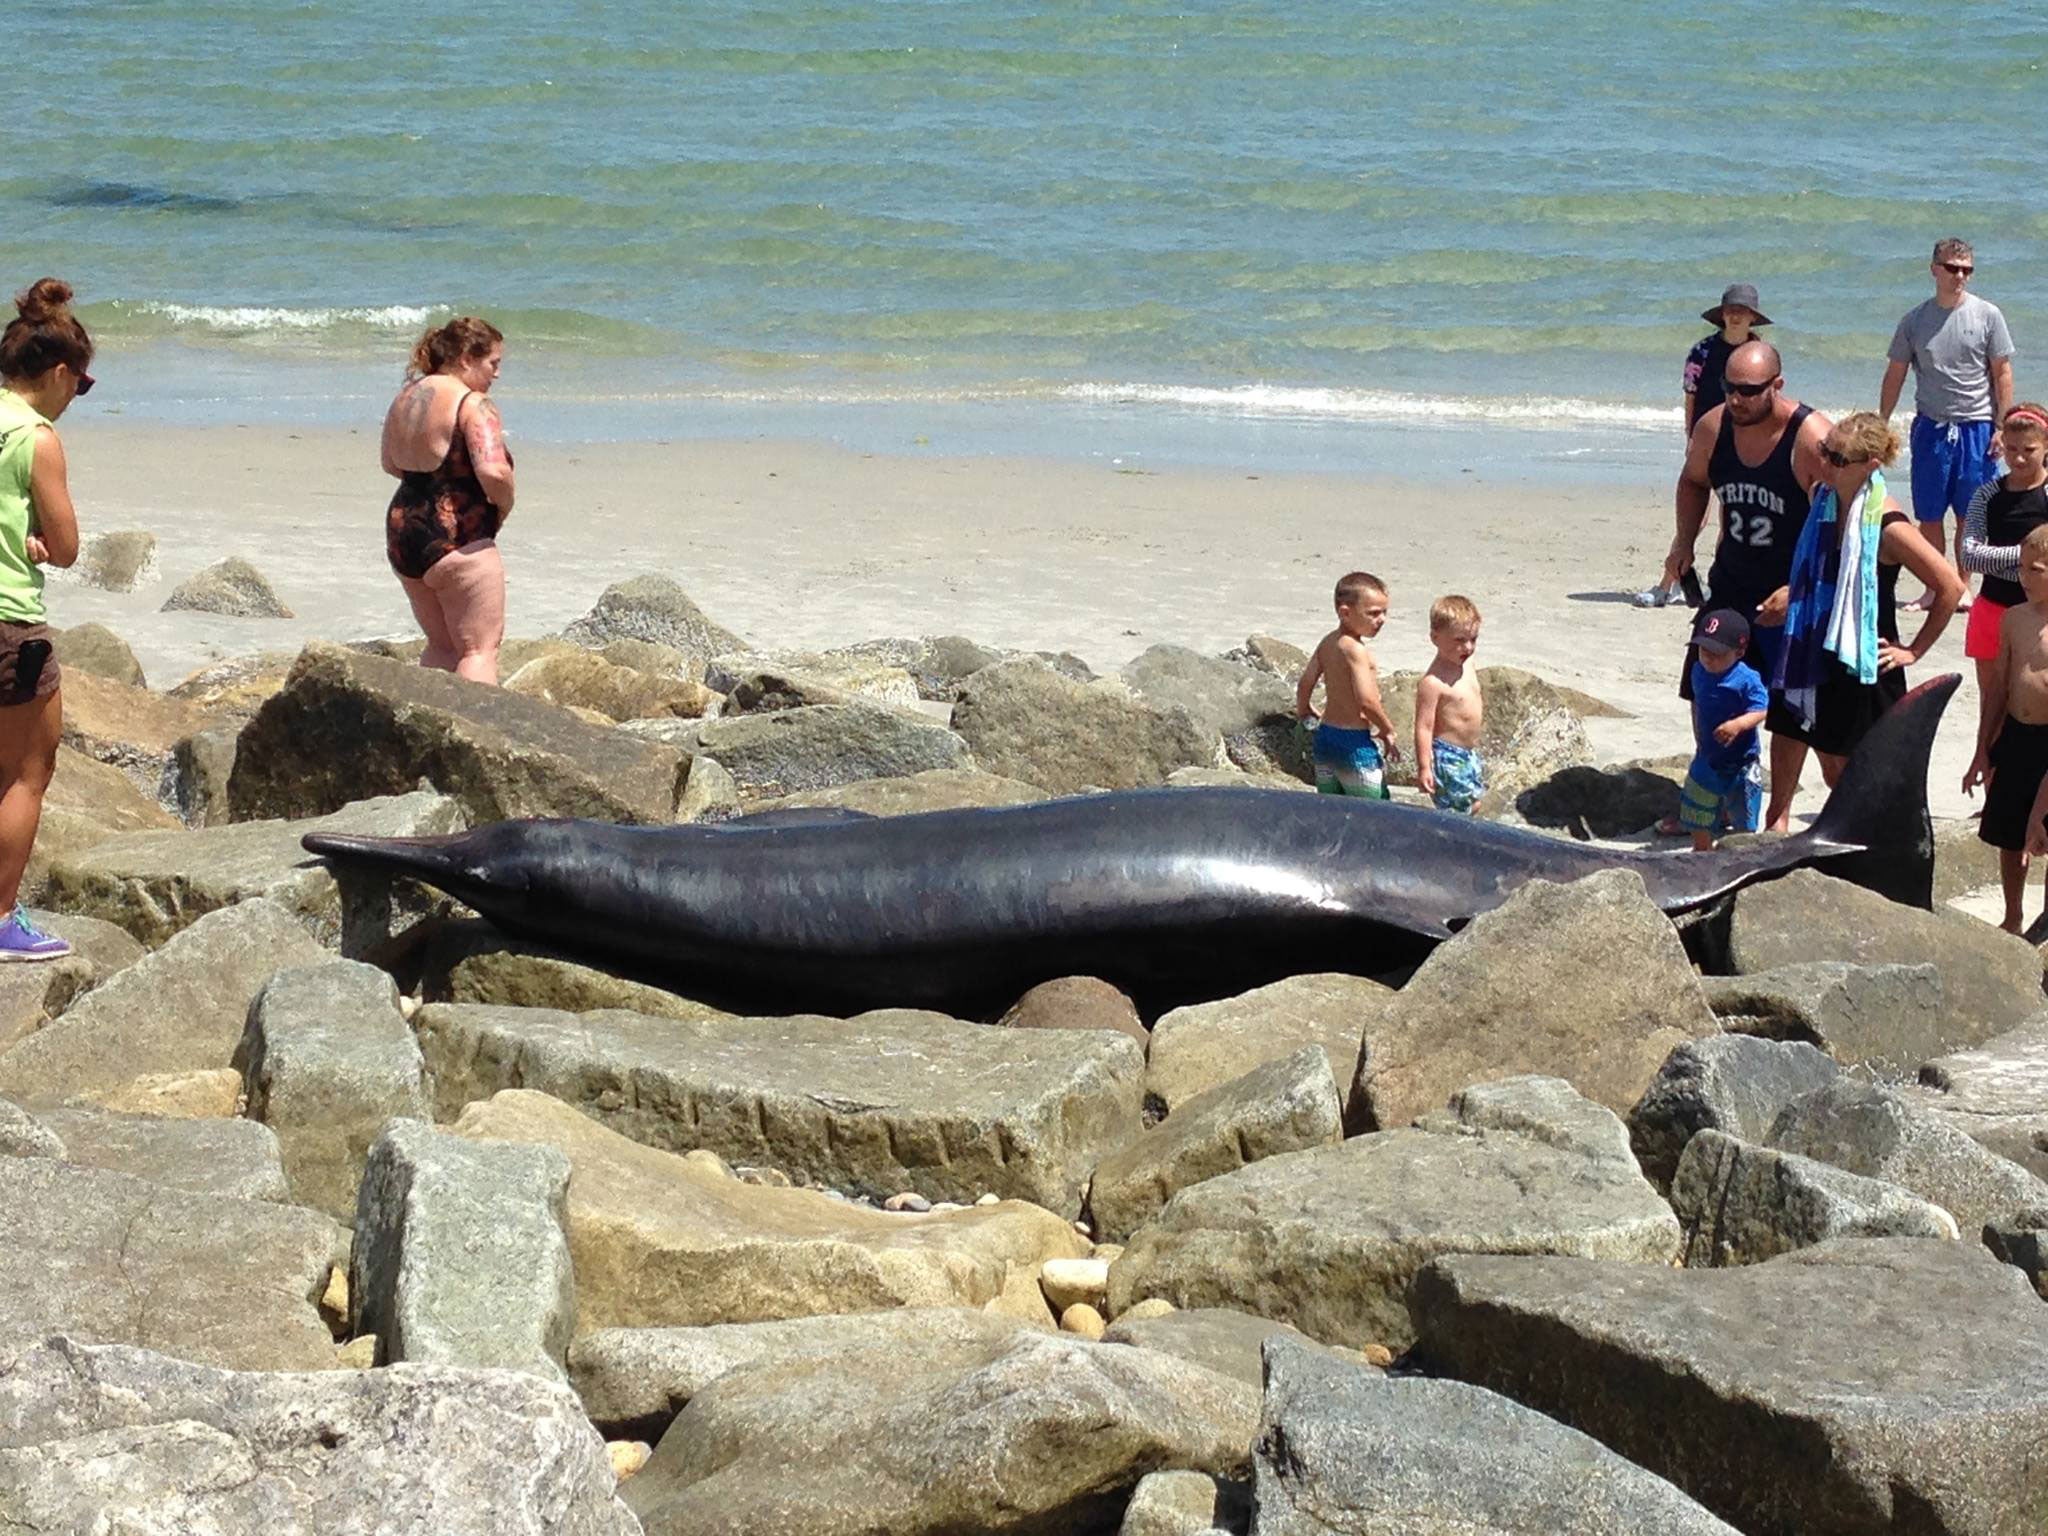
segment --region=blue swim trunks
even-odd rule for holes
[[[1433,770],[1436,786],[1434,802],[1438,809],[1469,814],[1484,791],[1482,758],[1476,749],[1436,740],[1432,742]]]
[[[1683,829],[1711,833],[1724,826],[1727,830],[1744,832],[1757,831],[1762,809],[1763,791],[1760,760],[1754,756],[1725,769],[1717,769],[1703,752],[1695,756],[1681,791],[1678,819]]]
[[[1945,423],[1916,414],[1910,432],[1910,478],[1913,516],[1920,521],[1940,521],[1949,509],[1962,517],[1978,487],[1995,475],[1995,464],[1986,457],[1993,424],[1988,420]]]
[[[1321,724],[1313,731],[1313,756],[1317,789],[1320,793],[1387,800],[1391,797],[1385,783],[1384,767],[1377,741],[1370,730]]]

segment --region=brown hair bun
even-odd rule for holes
[[[17,316],[0,335],[0,377],[18,380],[37,378],[59,363],[81,372],[89,366],[94,350],[89,334],[71,312],[72,287],[60,279],[45,276],[16,295]]]

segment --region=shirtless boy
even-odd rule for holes
[[[1483,791],[1483,766],[1478,750],[1483,720],[1483,701],[1476,670],[1466,665],[1476,648],[1482,618],[1474,603],[1461,595],[1439,597],[1430,610],[1430,632],[1437,656],[1417,684],[1415,716],[1415,749],[1419,784],[1439,809],[1469,814]]]
[[[2029,855],[2048,854],[2048,667],[2048,524],[2031,530],[2020,545],[2019,582],[2027,600],[2006,610],[2000,625],[1998,653],[1989,672],[1978,749],[1963,784],[1966,793],[1988,780],[1985,809],[1978,829],[1981,839],[2001,849],[2001,880],[2006,904],[2001,926],[2014,934],[2022,931],[2021,905]]]
[[[1378,634],[1386,622],[1389,599],[1384,583],[1369,573],[1354,571],[1341,578],[1334,591],[1338,626],[1318,643],[1297,687],[1297,714],[1304,722],[1316,719],[1310,697],[1319,678],[1326,684],[1325,710],[1314,734],[1313,753],[1318,792],[1388,800],[1384,763],[1399,760],[1391,720],[1383,707],[1376,663],[1366,642]]]

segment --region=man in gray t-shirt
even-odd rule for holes
[[[1902,317],[1892,338],[1879,396],[1879,413],[1888,419],[1896,405],[1909,367],[1915,375],[1916,411],[1910,438],[1912,507],[1922,533],[1938,552],[1943,549],[1942,519],[1952,509],[1956,515],[1955,564],[1961,574],[1962,520],[1975,489],[1995,473],[1996,426],[2011,403],[2013,346],[2002,312],[1994,305],[1965,291],[1975,265],[1969,244],[1950,237],[1935,244],[1931,266],[1936,294]],[[1911,606],[1926,607],[1925,594]]]

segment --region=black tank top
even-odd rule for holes
[[[1986,543],[1996,546],[2019,545],[2035,527],[2048,522],[2048,488],[2040,487],[2022,491],[2007,490],[2002,477],[1993,485],[1986,507]],[[1986,574],[1982,586],[1982,596],[2007,608],[2027,601],[2024,590],[2016,580],[1995,574]]]
[[[1810,509],[1810,498],[1793,470],[1793,448],[1811,407],[1799,405],[1763,463],[1753,468],[1743,462],[1736,450],[1733,419],[1724,411],[1707,476],[1721,505],[1722,531],[1709,575],[1712,602],[1753,616],[1757,606],[1788,581],[1797,542]]]

